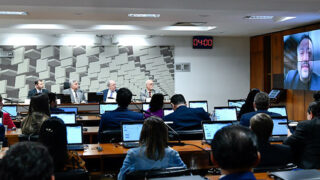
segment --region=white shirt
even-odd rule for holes
[[[112,98],[116,99],[117,92],[115,91],[113,91],[112,96]],[[109,89],[107,95],[107,100],[109,96],[110,97],[112,91]]]

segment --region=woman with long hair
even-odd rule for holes
[[[148,112],[144,114],[145,118],[147,118],[151,116],[156,116],[162,118],[163,118],[164,114],[163,108],[164,100],[164,96],[160,93],[158,93],[153,95],[150,102],[150,106],[148,110],[146,111]]]
[[[161,118],[155,116],[151,116],[145,120],[141,131],[139,143],[141,145],[137,148],[134,148],[129,150],[118,175],[118,179],[121,180],[125,179],[125,173],[133,171],[142,170],[161,169],[171,167],[187,167],[181,159],[177,151],[174,150],[167,146],[168,138],[168,130],[166,126]]]
[[[256,88],[254,88],[249,91],[251,92],[249,92],[245,102],[242,106],[238,115],[238,119],[240,119],[243,114],[255,111],[253,105],[255,95],[260,92],[260,90]]]
[[[32,135],[39,134],[39,131],[41,126],[44,121],[48,119],[50,115],[49,104],[48,95],[46,94],[40,94],[31,97],[28,114],[24,120],[22,122],[21,127],[22,133],[28,135]]]
[[[48,148],[49,152],[52,157],[54,162],[55,172],[59,172],[64,171],[75,169],[85,169],[85,162],[80,158],[76,152],[67,150],[67,137],[66,126],[63,121],[59,118],[55,117],[51,117],[42,124],[39,135],[39,141]]]

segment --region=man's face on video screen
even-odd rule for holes
[[[308,39],[306,38],[302,40],[298,46],[297,51],[297,59],[298,57],[297,67],[301,81],[306,83],[307,82],[310,80],[312,72],[313,66],[313,51],[312,42]]]

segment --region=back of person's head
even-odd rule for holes
[[[0,100],[2,103],[3,99],[0,93]]]
[[[51,92],[49,92],[48,95],[49,100],[49,104],[53,103],[51,102],[56,102],[56,94]]]
[[[258,139],[265,142],[268,141],[270,136],[271,136],[273,128],[273,122],[270,116],[264,113],[258,113],[250,119],[250,127],[255,134],[257,135]]]
[[[320,101],[315,101],[317,102],[311,102],[308,107],[307,111],[310,115],[311,112],[313,116],[319,118],[320,118]]]
[[[59,171],[59,170],[63,169],[65,163],[67,158],[67,139],[66,126],[63,121],[59,118],[55,117],[52,117],[45,121],[44,121],[40,129],[39,137],[39,141],[48,148],[49,151],[54,161],[55,171]]]
[[[52,159],[46,147],[38,143],[26,141],[27,142],[21,142],[17,143],[10,147],[1,161],[0,170],[0,179],[3,180],[48,180],[52,178],[54,172],[53,163]]]
[[[131,102],[132,97],[132,93],[129,89],[125,88],[120,88],[117,93],[116,97],[116,101],[120,107],[124,107],[124,108],[128,107],[128,106]]]
[[[269,108],[270,100],[270,99],[267,93],[263,92],[258,92],[260,93],[257,93],[254,99],[255,106],[257,110],[267,110]]]
[[[50,116],[49,106],[49,102],[48,95],[46,94],[39,94],[31,97],[31,99],[29,109],[29,115],[30,115],[34,112],[39,112],[47,115]]]
[[[150,104],[150,111],[153,112],[154,112],[163,108],[163,106],[164,96],[160,93],[156,93],[158,94],[154,94],[151,99]]]
[[[186,104],[186,101],[183,95],[181,94],[176,94],[172,96],[171,99],[172,100],[170,100],[173,105]]]
[[[150,159],[156,160],[163,159],[163,158],[165,154],[165,148],[167,147],[168,135],[168,130],[166,126],[161,118],[154,116],[152,116],[144,120],[144,123],[141,131],[140,138],[140,142],[139,140],[140,145],[145,145],[146,147],[146,153],[145,151],[146,156]]]
[[[249,170],[257,164],[259,160],[258,150],[257,139],[256,135],[248,128],[243,126],[237,125],[231,125],[223,128],[218,131],[215,135],[211,146],[214,160],[220,168],[234,172],[237,171],[242,172],[240,171],[245,171]]]
[[[247,96],[246,101],[245,103],[249,105],[253,106],[254,99],[256,95],[256,94],[260,92],[260,90],[256,88],[252,88],[254,89],[251,89]]]
[[[315,91],[313,95],[314,101],[320,101],[320,91]]]

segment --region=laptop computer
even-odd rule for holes
[[[88,102],[90,103],[99,102],[103,102],[103,92],[88,92]]]
[[[237,112],[236,107],[214,107],[214,114],[217,121],[237,121]]]
[[[56,94],[57,99],[60,99],[61,104],[67,103],[71,103],[71,98],[69,94]]]
[[[76,124],[72,124],[74,125],[68,125],[66,126],[67,134],[67,146],[68,150],[84,150],[83,139],[83,134],[82,125]]]
[[[147,111],[149,109],[150,105],[149,103],[143,103],[142,105],[142,109],[145,111]]]
[[[207,113],[208,111],[208,102],[206,101],[189,101],[189,107],[192,108],[203,108]]]
[[[72,112],[76,114],[78,114],[78,107],[59,107],[59,109],[63,110],[65,112]]]
[[[175,111],[171,108],[165,108],[163,109],[164,111],[164,116],[168,115],[174,112]]]
[[[121,125],[121,129],[122,137],[123,147],[128,148],[138,147],[139,145],[140,134],[143,126],[143,121],[130,121],[126,122],[122,122]]]
[[[269,175],[270,176],[274,179],[289,180],[298,180],[296,179],[303,180],[308,180],[306,179],[313,180],[320,179],[320,171],[316,169],[300,169],[298,170],[286,171],[270,172]]]
[[[236,100],[228,100],[228,105],[229,107],[234,106],[235,108],[236,106],[237,112],[240,112],[240,110],[242,106],[245,102],[245,100],[243,99],[240,99]]]
[[[17,105],[5,105],[2,107],[2,111],[9,114],[11,118],[12,119],[16,119],[17,113]]]
[[[203,136],[206,143],[211,144],[212,140],[213,140],[214,136],[218,130],[226,126],[231,125],[232,125],[232,121],[204,121],[202,122]]]
[[[269,141],[274,142],[280,142],[284,141],[287,137],[288,133],[288,121],[287,117],[282,116],[280,117],[272,117],[273,123],[274,124],[272,134],[270,138],[269,137]]]
[[[282,105],[284,106],[273,106],[269,107],[268,111],[271,112],[280,114],[282,116],[287,116],[287,113],[286,106]]]
[[[51,115],[49,116],[53,117],[57,117],[63,120],[65,124],[75,124],[76,122],[76,114],[73,112],[61,112],[57,113],[51,113]]]
[[[118,108],[118,104],[116,103],[100,103],[99,105],[99,109],[100,115],[105,113],[106,112],[112,111]]]

